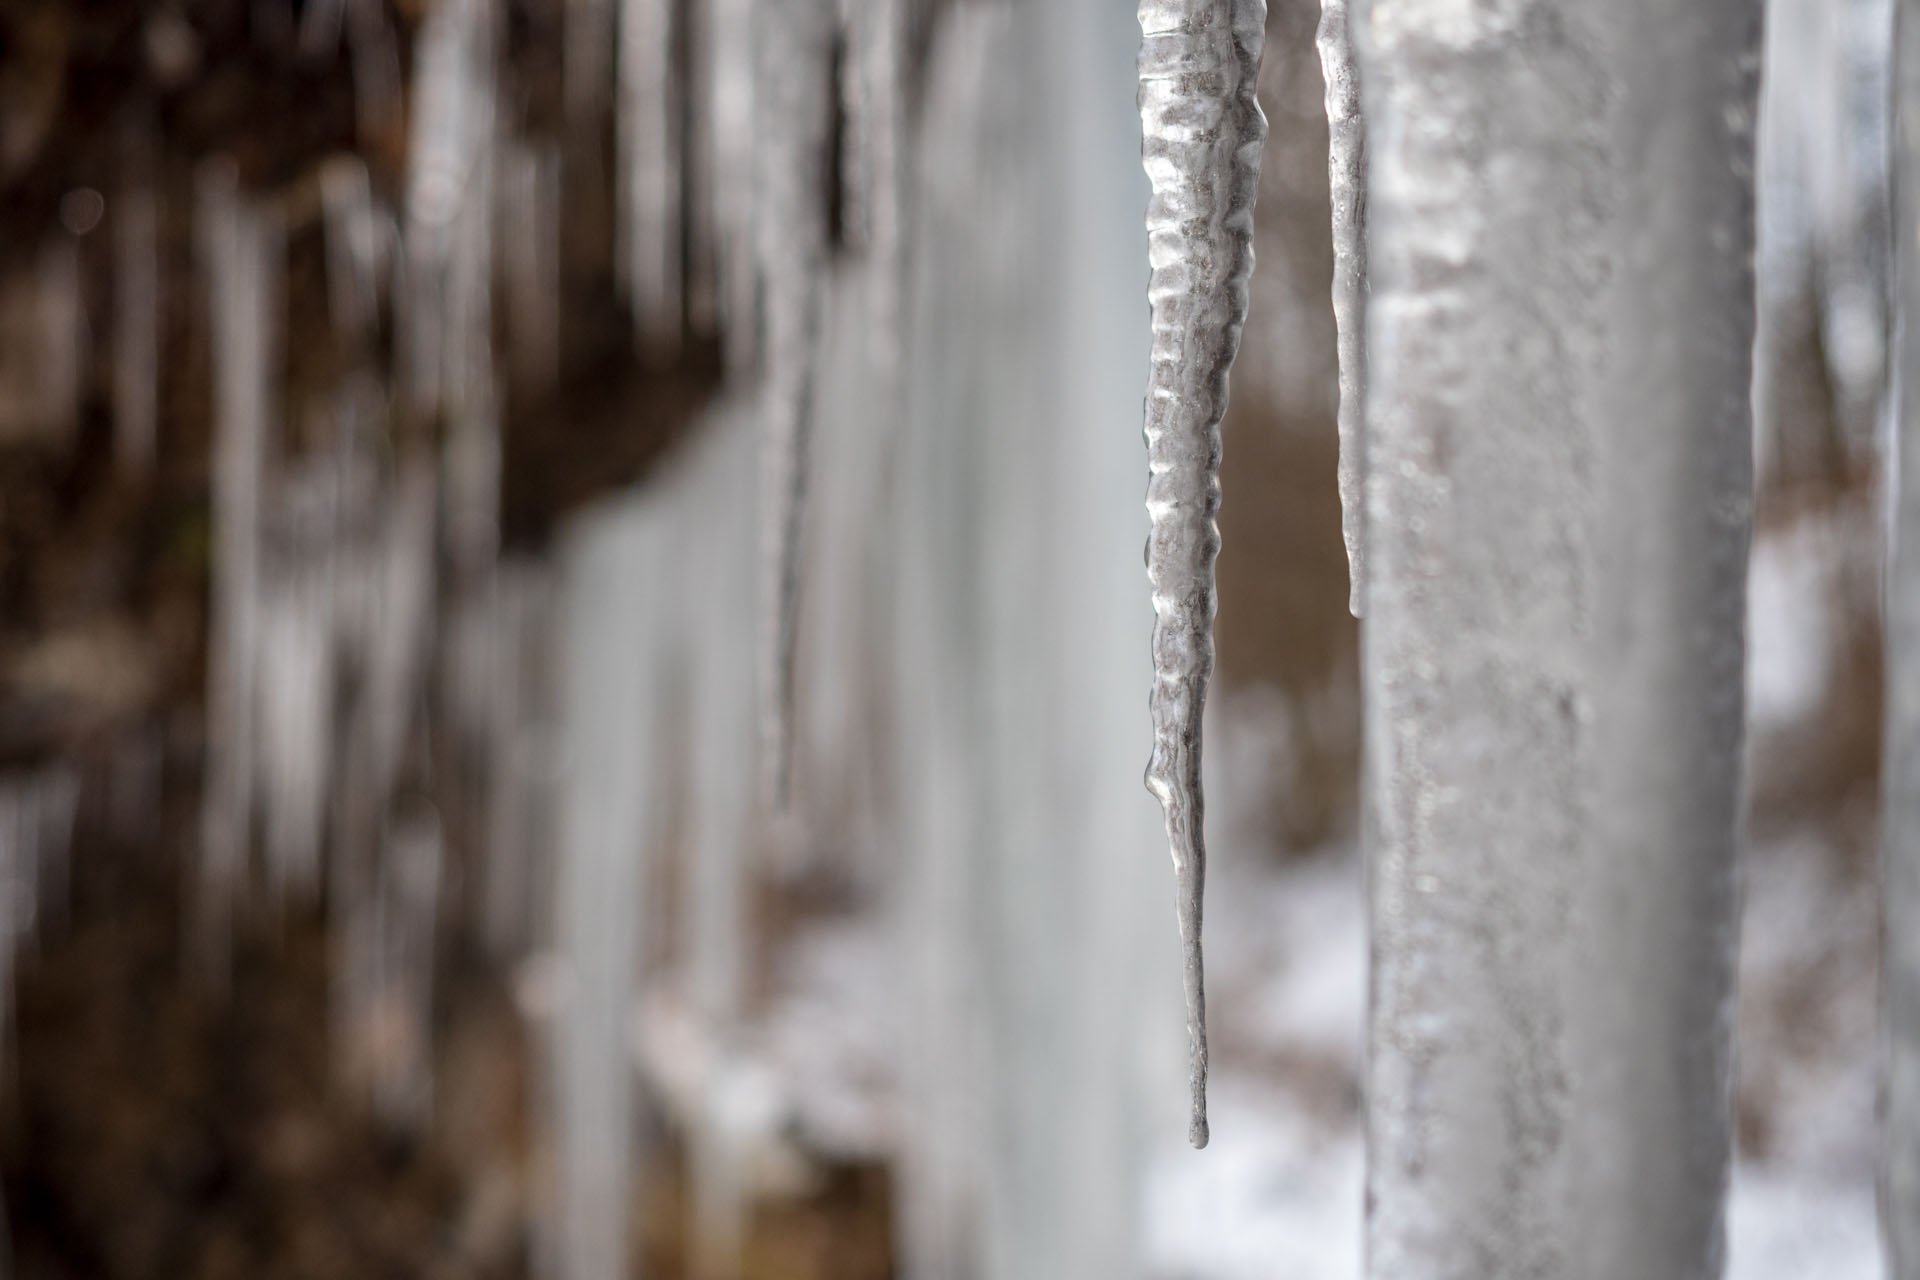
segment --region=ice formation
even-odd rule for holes
[[[1350,610],[1356,618],[1364,614],[1367,564],[1365,506],[1366,444],[1365,432],[1367,257],[1367,143],[1348,0],[1322,0],[1317,42],[1326,90],[1326,107],[1329,129],[1329,166],[1334,258],[1333,308],[1337,332],[1339,375],[1339,490],[1350,577]]]
[[[738,1258],[769,1114],[755,1056],[767,948],[750,907],[763,882],[816,880],[888,917],[897,949],[901,1115],[872,1142],[898,1157],[903,1275],[1088,1280],[1135,1273],[1140,1172],[1174,1077],[1172,930],[1157,929],[1154,813],[1132,777],[1139,707],[1118,692],[1152,680],[1150,771],[1176,866],[1190,1037],[1190,1140],[1206,1143],[1201,718],[1211,667],[1221,419],[1248,294],[1252,206],[1265,125],[1254,99],[1265,12],[1258,0],[1148,0],[1137,21],[1094,0],[929,6],[906,0],[567,0],[556,137],[526,122],[505,5],[439,0],[422,8],[407,96],[387,4],[318,0],[301,10],[303,57],[350,57],[361,137],[405,150],[399,173],[348,154],[326,160],[313,193],[247,189],[230,163],[208,161],[195,196],[211,330],[214,560],[199,940],[216,962],[258,838],[270,891],[323,896],[340,943],[332,1029],[342,1071],[389,1124],[416,1126],[430,1113],[433,957],[465,876],[488,949],[529,974],[557,1191],[539,1266],[558,1280],[620,1276],[649,1109],[687,1126],[697,1254],[722,1273]],[[1517,1274],[1596,1256],[1634,1274],[1711,1272],[1721,1180],[1743,549],[1754,0],[1700,0],[1681,22],[1644,0],[1616,12],[1555,0],[1476,8],[1390,0],[1323,2],[1340,374],[1341,492],[1356,614],[1364,604],[1376,941],[1371,1244],[1376,1275]],[[611,244],[634,340],[650,358],[718,341],[723,388],[632,489],[565,518],[554,547],[512,546],[501,508],[513,415],[561,390],[578,275]],[[160,192],[133,168],[111,202],[115,429],[135,470],[160,440]],[[0,293],[37,360],[0,352],[0,374],[32,387],[21,437],[69,438],[87,357],[80,257],[62,233]],[[1,964],[49,900],[67,789],[0,785]],[[282,256],[316,211],[337,369],[317,391],[282,382]],[[146,740],[114,758],[111,806],[129,831],[159,787],[163,750]],[[1138,443],[1116,429],[1144,372],[1153,645],[1138,583]],[[676,1024],[704,1067],[684,1090],[642,1085]],[[1859,329],[1858,272],[1836,271],[1829,329]],[[1907,1045],[1893,929],[1895,1126]],[[1151,333],[1137,325],[1141,254],[1150,264]],[[1904,739],[1896,652],[1889,759]],[[1889,625],[1907,597],[1895,555]]]
[[[1145,428],[1150,476],[1147,503],[1152,526],[1146,554],[1155,610],[1152,713],[1154,740],[1146,784],[1163,805],[1177,875],[1191,1054],[1191,1142],[1206,1146],[1205,1092],[1207,1056],[1201,941],[1205,856],[1200,770],[1202,713],[1213,665],[1214,561],[1218,551],[1220,424],[1226,410],[1227,380],[1245,319],[1252,266],[1252,217],[1266,123],[1255,97],[1265,20],[1264,0],[1144,0],[1138,12],[1143,37],[1139,67],[1144,166],[1153,189],[1147,212],[1153,342]]]
[[[619,191],[622,214],[619,244],[626,292],[632,309],[636,339],[649,359],[669,359],[678,351],[683,317],[681,138],[679,60],[674,57],[676,6],[668,0],[620,0],[618,13]]]
[[[1681,23],[1659,2],[1595,7],[1559,0],[1468,10],[1416,0],[1373,0],[1359,52],[1369,150],[1368,618],[1363,660],[1372,959],[1368,1100],[1368,1275],[1379,1277],[1719,1274],[1731,1136],[1728,1109],[1741,758],[1744,589],[1752,488],[1749,422],[1755,92],[1760,12],[1753,0],[1696,3]]]
[[[159,381],[160,273],[158,241],[158,200],[153,187],[153,141],[144,127],[129,128],[123,174],[127,185],[112,200],[114,309],[113,322],[113,394],[116,462],[128,473],[143,474],[152,469],[157,443]]]
[[[771,808],[784,809],[789,799],[793,728],[795,639],[800,599],[801,547],[809,439],[812,429],[828,231],[826,198],[831,122],[832,32],[826,8],[815,0],[765,0],[756,28],[755,120],[758,126],[755,249],[764,292],[764,347],[759,392],[763,422],[763,529],[761,689],[763,749],[762,782]]]
[[[210,161],[198,179],[198,248],[208,284],[214,356],[214,438],[212,467],[214,550],[208,689],[208,743],[202,825],[200,935],[204,962],[220,972],[225,966],[225,916],[244,867],[255,802],[255,696],[260,626],[260,502],[277,385],[281,232],[271,217],[240,192],[232,166]]]
[[[1885,575],[1886,677],[1881,838],[1883,1060],[1881,1065],[1882,1139],[1880,1194],[1887,1272],[1891,1280],[1911,1280],[1920,1273],[1920,932],[1913,924],[1920,911],[1920,672],[1914,665],[1920,642],[1920,433],[1920,265],[1911,236],[1902,235],[1893,243],[1894,365],[1893,420],[1884,467],[1889,539]],[[1894,226],[1909,226],[1920,202],[1920,12],[1903,0],[1895,10],[1892,179]]]

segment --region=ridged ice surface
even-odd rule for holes
[[[1337,334],[1339,377],[1339,450],[1338,483],[1350,577],[1350,611],[1359,618],[1364,612],[1366,572],[1366,529],[1364,495],[1366,467],[1365,404],[1367,346],[1366,323],[1367,277],[1367,144],[1348,0],[1323,0],[1317,43],[1324,81],[1329,134],[1329,171],[1334,267],[1332,301]]]
[[[1205,1091],[1207,1060],[1201,937],[1205,858],[1200,770],[1202,712],[1213,665],[1214,563],[1218,550],[1220,424],[1226,410],[1228,376],[1245,319],[1252,266],[1252,217],[1266,124],[1255,97],[1265,18],[1264,0],[1150,0],[1140,5],[1139,103],[1143,128],[1143,162],[1153,190],[1147,211],[1153,344],[1144,422],[1149,464],[1147,565],[1156,617],[1152,643],[1155,678],[1150,704],[1155,741],[1145,781],[1163,806],[1178,883],[1191,1053],[1191,1142],[1206,1145]]]

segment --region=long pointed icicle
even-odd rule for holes
[[[1247,311],[1252,265],[1252,215],[1266,125],[1255,96],[1265,17],[1265,0],[1143,0],[1138,11],[1143,38],[1139,62],[1139,103],[1143,126],[1143,162],[1153,190],[1147,210],[1153,343],[1144,425],[1149,457],[1147,565],[1156,617],[1152,644],[1155,678],[1150,704],[1155,740],[1145,782],[1162,804],[1176,872],[1190,1041],[1191,1143],[1200,1148],[1209,1141],[1205,1102],[1207,1055],[1201,937],[1205,860],[1200,762],[1202,713],[1213,664],[1214,564],[1218,549],[1220,426],[1227,404],[1227,380]]]
[[[1350,612],[1360,618],[1364,609],[1366,573],[1366,529],[1364,497],[1366,466],[1365,422],[1367,265],[1366,163],[1367,145],[1348,0],[1322,0],[1322,16],[1316,38],[1325,84],[1325,100],[1329,129],[1329,166],[1334,267],[1332,303],[1336,325],[1339,375],[1339,456],[1338,485],[1350,575]]]
[[[800,576],[800,538],[826,260],[826,170],[830,123],[831,12],[818,0],[771,0],[763,6],[758,38],[760,74],[756,86],[760,139],[759,203],[755,212],[756,242],[764,289],[765,345],[762,385],[762,618],[763,778],[772,808],[783,810],[789,798],[794,688],[794,652]]]

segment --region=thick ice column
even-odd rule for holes
[[[669,666],[685,598],[670,507],[655,500],[592,512],[574,522],[561,553],[559,707],[563,775],[559,783],[555,937],[566,993],[550,1030],[551,1077],[558,1204],[558,1280],[618,1280],[627,1273],[627,1233],[633,1176],[635,1098],[630,1039],[639,965],[647,950],[647,866],[662,844],[667,800],[678,780],[663,729],[668,686],[679,674]]]
[[[1357,26],[1370,151],[1369,621],[1363,665],[1370,800],[1373,955],[1370,1065],[1368,1274],[1384,1279],[1632,1276],[1684,1280],[1720,1274],[1729,1140],[1730,1040],[1741,750],[1744,584],[1751,497],[1749,402],[1754,101],[1759,1],[1527,1],[1474,8],[1431,0],[1372,0]]]
[[[1894,405],[1886,473],[1890,511],[1885,613],[1886,698],[1882,786],[1883,1018],[1882,1092],[1884,1113],[1881,1203],[1889,1280],[1920,1278],[1920,242],[1920,58],[1920,0],[1899,0],[1895,13],[1893,125]]]

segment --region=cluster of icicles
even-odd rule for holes
[[[739,1117],[755,1092],[733,1049],[747,1032],[752,868],[817,860],[836,843],[856,880],[882,811],[878,682],[889,590],[872,551],[896,450],[965,461],[894,430],[908,386],[956,402],[971,392],[900,348],[916,269],[909,228],[942,226],[938,199],[972,181],[993,205],[994,78],[1008,66],[1005,20],[963,4],[922,68],[908,54],[928,16],[909,0],[569,0],[565,10],[566,110],[576,122],[614,118],[618,279],[645,359],[671,361],[688,331],[720,338],[728,389],[636,495],[579,517],[552,555],[503,556],[500,547],[501,428],[509,386],[538,391],[561,377],[563,148],[515,126],[498,0],[436,0],[415,39],[405,188],[388,204],[356,157],[335,157],[301,190],[249,193],[217,158],[199,172],[194,213],[212,326],[214,574],[196,942],[216,980],[258,832],[270,895],[325,894],[342,945],[334,998],[339,1065],[395,1123],[423,1124],[431,1112],[432,964],[456,842],[477,846],[481,930],[503,961],[520,965],[522,1005],[544,1021],[556,1188],[542,1265],[568,1280],[621,1275],[634,1155],[633,1042],[691,1118],[696,1211],[724,1272],[759,1159]],[[1265,19],[1263,0],[1145,0],[1138,84],[1147,178],[1152,350],[1146,414],[1153,669],[1150,789],[1163,805],[1177,878],[1190,1037],[1191,1141],[1206,1144],[1200,729],[1211,664],[1221,419],[1250,289],[1253,205],[1266,126],[1255,99]],[[1324,0],[1320,43],[1330,130],[1342,500],[1356,614],[1365,595],[1364,450],[1367,147],[1345,0]],[[127,189],[111,193],[113,407],[122,464],[150,467],[158,444],[158,201],[136,138]],[[87,351],[71,235],[0,298],[8,434],[69,435]],[[0,785],[0,965],[55,898],[74,817],[76,782],[58,769]],[[328,318],[351,361],[301,450],[290,448],[281,385],[286,239],[316,225],[325,243]],[[304,45],[346,39],[365,128],[400,118],[396,38],[374,0],[315,0],[302,10]],[[949,1170],[924,1169],[907,1230],[923,1275],[956,1274],[984,1195]],[[925,660],[901,677],[939,732],[914,748],[941,772],[965,677]],[[950,928],[962,872],[938,862],[915,892],[929,934]],[[640,972],[659,950],[674,950],[684,979],[679,1011],[652,1008]],[[932,787],[920,810],[933,840],[967,820],[964,801]],[[636,910],[666,878],[650,850],[671,846],[685,869],[672,910]],[[967,1117],[940,1116],[928,1146],[968,1148]],[[429,738],[461,764],[453,782],[425,777]],[[659,1049],[659,1025],[697,1028],[678,1058]],[[158,783],[128,766],[131,812]],[[958,992],[956,950],[926,962]]]
[[[568,0],[562,38],[568,129],[591,138],[612,121],[614,267],[642,362],[671,363],[687,334],[721,339],[729,387],[684,451],[658,465],[636,518],[583,516],[555,554],[501,554],[502,419],[512,391],[534,401],[561,377],[564,146],[516,124],[503,0],[440,0],[428,6],[403,76],[397,34],[380,0],[314,0],[298,16],[301,55],[326,59],[346,43],[362,137],[407,130],[406,175],[389,199],[359,157],[342,153],[287,190],[248,191],[224,157],[201,162],[192,211],[211,350],[213,571],[199,852],[187,931],[204,978],[225,984],[234,911],[250,899],[325,901],[337,942],[331,1031],[340,1072],[387,1122],[418,1128],[432,1116],[433,962],[456,871],[478,882],[476,925],[503,963],[521,965],[522,1004],[546,1023],[556,1187],[540,1262],[554,1275],[602,1279],[622,1273],[632,1156],[631,1019],[647,937],[644,830],[687,795],[690,1000],[719,1044],[748,983],[744,865],[791,805],[802,500],[810,456],[826,457],[856,493],[883,459],[871,434],[892,416],[876,401],[852,434],[812,430],[829,307],[840,306],[865,389],[888,385],[898,322],[908,0],[860,0],[838,8],[805,0]],[[161,447],[161,208],[153,138],[129,129],[122,189],[77,192],[35,270],[0,292],[2,436],[70,447],[90,355],[79,262],[104,205],[113,301],[109,379],[119,465],[144,473]],[[60,767],[0,782],[0,966],[57,899],[80,783]],[[317,233],[324,244],[326,315],[346,367],[322,403],[288,403],[286,263],[290,239]],[[829,616],[859,613],[862,512],[848,501],[815,522],[812,557],[832,567],[804,575]],[[716,1119],[694,1127],[718,1138],[694,1154],[705,1239],[738,1241],[741,1164]],[[814,730],[819,757],[857,755],[865,728],[857,706]],[[821,645],[812,678],[856,688],[857,647]],[[673,767],[635,751],[667,718],[696,747]],[[694,1087],[696,1113],[739,1092],[719,1065]],[[859,801],[815,777],[809,804],[842,815]],[[828,292],[830,257],[856,265],[859,287]]]

